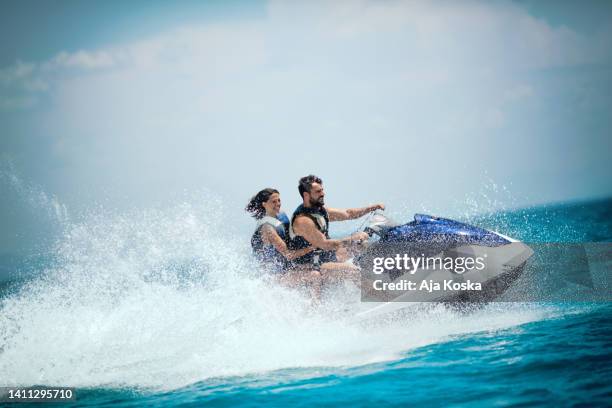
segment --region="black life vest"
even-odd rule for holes
[[[264,225],[271,225],[282,239],[287,243],[288,241],[289,220],[285,213],[280,213],[277,218],[269,216],[265,216],[257,221],[256,227],[251,239],[251,244],[254,256],[272,270],[278,272],[284,271],[291,266],[291,262],[271,244],[264,244],[261,230]]]
[[[330,239],[329,234],[329,216],[327,210],[323,207],[305,207],[301,204],[293,213],[289,230],[289,235],[290,239],[288,247],[293,250],[297,250],[313,246],[305,239],[301,236],[295,234],[292,226],[297,216],[305,216],[311,219],[320,232],[324,234],[327,239]],[[317,249],[299,258],[294,259],[293,262],[297,264],[311,264],[317,268],[321,263],[330,262],[337,262],[336,258],[335,251],[329,251]]]

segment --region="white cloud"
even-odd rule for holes
[[[105,68],[110,68],[116,65],[117,56],[111,51],[100,51],[88,52],[80,50],[74,53],[61,52],[52,59],[42,65],[42,70],[55,70],[63,68],[78,68],[83,70]]]
[[[0,70],[0,82],[6,85],[19,80],[30,77],[34,73],[35,65],[31,63],[25,63],[21,61],[17,61],[14,65]]]
[[[539,21],[511,2],[349,2],[270,2],[267,15],[259,20],[224,22],[182,28],[128,44],[73,53],[62,52],[48,61],[18,64],[0,71],[3,87],[1,109],[34,107],[34,103],[15,103],[15,86],[30,98],[46,91],[51,112],[41,131],[58,139],[53,154],[79,169],[68,176],[74,184],[121,185],[127,189],[151,189],[159,184],[188,187],[201,183],[243,193],[255,184],[267,185],[271,173],[277,175],[280,184],[294,185],[296,173],[322,169],[330,174],[337,172],[349,183],[355,178],[345,170],[379,149],[411,156],[388,163],[389,185],[403,185],[406,174],[416,174],[427,165],[429,181],[439,183],[439,190],[459,191],[469,183],[448,182],[449,174],[460,174],[467,154],[480,155],[483,168],[496,166],[507,157],[513,157],[518,167],[536,159],[537,153],[529,149],[528,121],[515,121],[528,101],[542,97],[541,86],[532,82],[538,70],[592,63],[610,57],[601,51],[601,32],[592,37]],[[504,131],[518,138],[517,143],[494,144],[491,140]],[[379,181],[375,172],[364,175],[364,182],[376,187]],[[317,151],[294,151],[298,143],[317,145]],[[415,193],[427,193],[427,182],[422,182]],[[431,152],[436,152],[436,165],[431,165]],[[268,151],[275,159],[261,160]],[[322,145],[329,154],[319,153]],[[278,174],[290,168],[291,174]]]
[[[346,71],[361,74],[364,68],[370,68],[366,75],[379,80],[378,64],[391,64],[381,68],[403,81],[425,81],[432,84],[448,83],[467,73],[502,75],[516,70],[554,67],[596,62],[610,56],[602,54],[599,37],[590,39],[564,27],[554,28],[535,18],[513,3],[449,2],[400,2],[340,1],[300,3],[271,2],[267,19],[261,21],[221,23],[178,29],[146,40],[105,49],[70,53],[62,51],[50,60],[37,63],[19,62],[0,71],[0,80],[6,85],[18,82],[27,91],[47,91],[49,82],[86,71],[115,69],[172,70],[178,75],[190,76],[195,82],[208,82],[211,76],[229,77],[249,70],[254,65],[268,64],[266,68],[285,71],[298,65],[297,77],[306,71],[331,69],[331,75]]]

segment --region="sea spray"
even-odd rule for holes
[[[419,346],[444,341],[453,336],[484,330],[494,330],[542,318],[551,311],[519,305],[501,309],[491,306],[467,317],[438,304],[412,305],[406,309],[402,319],[384,319],[355,325],[351,319],[360,307],[359,290],[350,284],[326,288],[322,303],[315,307],[303,292],[282,287],[259,270],[250,255],[247,236],[236,234],[224,211],[225,203],[212,193],[202,193],[168,207],[137,209],[121,213],[104,210],[90,210],[77,218],[59,217],[56,239],[50,250],[53,260],[39,266],[35,278],[25,282],[19,290],[0,299],[0,385],[23,386],[38,384],[84,387],[124,387],[161,390],[174,389],[207,379],[252,374],[282,369],[355,366],[398,358]],[[39,193],[31,189],[24,189],[24,197]],[[58,207],[47,200],[45,208]]]
[[[69,226],[55,247],[58,263],[44,270],[17,293],[2,300],[0,318],[0,376],[7,385],[45,384],[84,387],[132,387],[150,389],[172,389],[210,378],[298,367],[330,367],[359,365],[396,358],[415,347],[473,331],[499,328],[541,318],[543,311],[518,308],[483,315],[488,321],[487,325],[448,310],[440,305],[416,308],[408,321],[389,321],[373,330],[367,325],[350,324],[348,318],[359,305],[358,289],[345,286],[329,289],[321,306],[313,308],[310,300],[301,292],[281,287],[258,270],[247,251],[248,239],[224,230],[222,210],[203,204],[197,205],[184,203],[167,209],[145,210],[117,216],[92,216],[87,220]]]

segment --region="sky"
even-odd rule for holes
[[[3,1],[0,8],[0,254],[28,249],[46,227],[40,212],[79,214],[101,205],[120,211],[174,202],[184,197],[219,197],[238,224],[251,226],[242,209],[250,196],[268,185],[280,189],[287,212],[298,204],[297,179],[313,172],[324,179],[330,206],[347,207],[382,201],[390,207],[410,213],[428,209],[442,215],[461,214],[469,205],[481,210],[612,196],[612,111],[612,3],[605,1],[308,1],[280,2],[196,1]]]

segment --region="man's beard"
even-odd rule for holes
[[[320,208],[322,208],[324,205],[324,197],[319,197],[321,198],[317,199],[316,200],[311,197],[310,199],[310,203],[309,203],[311,207]]]

